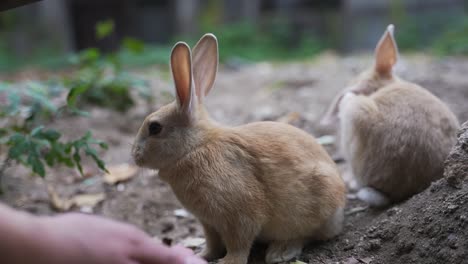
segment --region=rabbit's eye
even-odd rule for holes
[[[156,122],[151,122],[149,125],[148,130],[149,128],[149,134],[152,135],[156,135],[160,133],[162,129],[162,125],[160,123]]]

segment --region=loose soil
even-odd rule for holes
[[[467,251],[468,247],[468,183],[455,173],[467,174],[467,168],[456,165],[454,161],[447,165],[450,185],[443,179],[433,184],[429,189],[407,201],[383,210],[371,210],[355,199],[352,190],[349,190],[344,233],[329,242],[310,243],[298,260],[310,263],[468,263]],[[221,67],[215,88],[206,101],[208,109],[215,120],[228,125],[236,125],[248,122],[263,120],[289,119],[291,123],[317,136],[333,134],[333,130],[318,128],[317,122],[332,99],[352,77],[372,63],[371,58],[366,56],[339,57],[332,54],[324,54],[311,61],[282,64],[263,63],[248,65],[227,64]],[[74,208],[134,224],[167,243],[178,243],[188,238],[204,237],[200,226],[194,217],[176,211],[182,207],[166,184],[159,179],[156,172],[141,169],[137,176],[126,182],[115,185],[104,184],[102,175],[91,162],[86,161],[84,177],[72,170],[64,168],[48,169],[46,179],[31,176],[26,169],[15,166],[8,169],[4,181],[5,194],[0,199],[13,206],[36,214],[54,214],[46,186],[53,186],[61,197],[70,197],[77,194],[105,193],[107,199],[93,208]],[[137,72],[151,80],[153,91],[157,99],[154,105],[140,104],[124,114],[96,108],[89,109],[92,118],[71,117],[52,125],[64,131],[66,137],[72,138],[90,128],[95,136],[110,143],[110,149],[102,154],[102,158],[109,164],[131,163],[130,150],[134,135],[145,115],[171,100],[167,94],[173,94],[172,87],[166,68],[154,67]],[[420,84],[442,99],[455,113],[461,121],[468,120],[468,60],[456,58],[440,59],[418,55],[404,56],[397,70],[398,74],[403,78]],[[254,245],[250,263],[263,263],[265,245]],[[336,145],[325,146],[332,156],[338,156]],[[341,161],[340,166],[346,181],[347,163]],[[458,148],[467,151],[468,142]],[[460,155],[454,155],[453,160],[463,160]],[[28,71],[28,78],[34,77],[34,71]]]

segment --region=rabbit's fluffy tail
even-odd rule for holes
[[[359,199],[369,204],[369,206],[374,207],[382,207],[386,206],[390,204],[390,200],[386,195],[375,189],[371,187],[363,187],[358,191],[357,196]]]

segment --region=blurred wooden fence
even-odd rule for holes
[[[123,36],[133,36],[149,42],[168,42],[176,35],[200,35],[200,22],[202,17],[215,13],[219,18],[212,21],[220,24],[247,21],[254,23],[261,23],[266,20],[280,17],[284,21],[291,25],[291,30],[300,34],[312,34],[324,37],[330,43],[335,43],[337,49],[348,51],[373,48],[375,41],[380,35],[387,24],[398,20],[405,21],[424,20],[425,15],[434,14],[447,17],[463,15],[466,0],[262,0],[98,0],[43,0],[42,2],[21,8],[17,11],[20,23],[16,28],[8,28],[13,47],[21,53],[35,43],[37,38],[49,38],[58,43],[56,46],[69,51],[97,45],[109,49],[115,48]],[[97,42],[94,36],[94,26],[97,22],[109,18],[115,20],[116,32],[104,41]],[[437,25],[427,27],[427,34],[431,34],[431,30],[437,30]],[[0,23],[0,32],[5,30]],[[30,26],[34,30],[26,30]]]

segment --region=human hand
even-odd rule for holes
[[[37,251],[37,255],[32,263],[60,264],[64,263],[71,264],[140,264],[202,264],[207,262],[195,256],[191,250],[178,246],[170,248],[158,243],[143,232],[133,226],[94,216],[81,214],[67,214],[59,216],[41,218],[39,236],[36,237],[39,247]],[[27,254],[33,256],[35,254]]]

